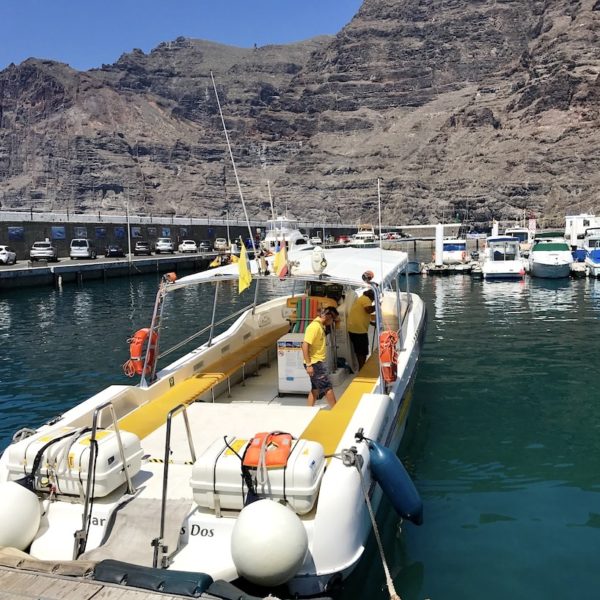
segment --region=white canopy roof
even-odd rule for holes
[[[307,247],[288,254],[288,263],[291,267],[290,278],[296,278],[329,281],[359,286],[365,285],[362,275],[367,271],[371,271],[374,275],[372,281],[376,283],[386,285],[395,279],[397,271],[404,269],[409,261],[406,252],[383,250],[376,248],[335,248],[323,250],[327,264],[321,275],[313,270],[312,263],[314,248]],[[237,279],[239,271],[238,263],[233,263],[228,265],[211,269],[181,278],[169,288],[172,289],[197,283],[233,279]],[[258,272],[257,262],[251,259],[251,271],[254,277]],[[274,256],[269,256],[268,261],[272,271]]]

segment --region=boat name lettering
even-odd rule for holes
[[[197,524],[193,524],[191,527],[190,534],[191,536],[210,537],[214,537],[214,529],[210,528],[205,528],[201,527]],[[180,535],[186,535],[186,528],[182,527],[180,531]]]
[[[91,520],[91,525],[94,526],[104,526],[106,522],[106,518],[102,518],[92,517]]]

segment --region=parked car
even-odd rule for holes
[[[183,240],[178,247],[178,251],[182,253],[198,253],[198,246],[194,240]]]
[[[146,255],[150,256],[152,253],[151,248],[149,242],[139,240],[141,241],[136,241],[133,252],[134,256],[142,255]]]
[[[104,252],[106,258],[107,257],[124,257],[125,255],[123,249],[119,246],[115,244],[111,244],[107,245]]]
[[[214,249],[217,251],[225,251],[229,250],[229,245],[228,241],[224,238],[216,238],[214,244]]]
[[[315,246],[318,245],[322,245],[322,241],[320,237],[318,236],[314,236],[310,238],[310,244]]]
[[[10,246],[0,245],[0,263],[7,265],[16,263],[16,253]]]
[[[209,252],[213,250],[212,244],[210,240],[200,240],[198,244],[198,250],[201,252]]]
[[[71,240],[70,249],[69,255],[71,260],[80,258],[95,259],[97,255],[96,250],[93,243],[89,240],[84,238],[78,238]]]
[[[174,253],[175,250],[173,241],[169,238],[165,237],[162,237],[157,239],[155,246],[155,250],[156,254],[160,254],[162,252],[170,253]]]
[[[52,246],[51,241],[38,241],[33,244],[30,250],[30,260],[33,262],[41,259],[55,262],[58,261],[58,255],[56,247]]]

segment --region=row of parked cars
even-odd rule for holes
[[[193,240],[185,239],[177,247],[178,252],[183,253],[192,253],[217,251],[225,251],[229,249],[229,244],[225,238],[216,238],[214,244],[209,240],[202,240],[197,243]],[[170,238],[160,238],[155,242],[154,251],[156,254],[167,253],[175,253],[175,245]],[[134,255],[150,255],[152,252],[150,242],[140,240],[135,243],[133,250]]]
[[[210,240],[202,240],[197,243],[193,240],[183,240],[177,248],[180,253],[188,253],[209,252],[213,250],[221,251],[230,249],[226,238],[217,238],[213,244]],[[153,248],[148,241],[140,240],[136,241],[132,251],[135,256],[146,255],[151,255],[153,251],[157,254],[175,252],[175,245],[170,238],[158,238]],[[52,262],[58,261],[58,250],[49,240],[34,242],[29,253],[29,259],[33,262],[41,260]],[[95,259],[98,253],[92,241],[82,238],[72,239],[70,245],[69,256],[72,260],[80,258]],[[16,252],[12,247],[5,245],[0,245],[0,264],[8,265],[15,264],[17,260]],[[104,250],[104,256],[109,257],[125,257],[125,252],[122,247],[116,244],[108,244]]]

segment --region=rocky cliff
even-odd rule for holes
[[[384,223],[416,223],[458,217],[484,221],[494,218],[513,219],[529,214],[560,225],[566,212],[600,211],[598,194],[600,71],[600,0],[366,0],[355,17],[337,36],[320,38],[293,45],[243,49],[183,38],[162,44],[147,55],[138,50],[122,56],[116,63],[82,73],[55,62],[33,59],[0,72],[0,200],[2,207],[121,212],[128,199],[134,212],[204,215],[241,215],[239,195],[224,136],[210,74],[214,73],[243,191],[251,216],[264,217],[270,212],[266,181],[270,181],[275,206],[305,218],[347,222],[376,219],[377,181],[380,177]]]

